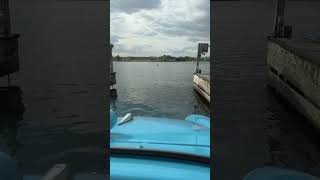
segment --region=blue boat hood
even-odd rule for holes
[[[115,118],[113,113],[113,120],[110,132],[110,148],[111,152],[110,161],[110,179],[115,180],[144,180],[148,179],[161,180],[192,180],[197,179],[206,180],[210,179],[210,121],[208,117],[197,115],[190,115],[183,120],[178,119],[132,116],[127,114],[124,118]]]
[[[120,118],[116,118],[116,116],[113,112],[110,116],[110,120],[114,122],[110,123],[111,128],[110,133],[110,148],[138,150],[148,150],[162,152],[171,152],[197,156],[199,157],[210,158],[210,121],[208,117],[197,115],[190,115],[183,120],[178,119],[160,118],[135,116],[129,121],[120,125],[119,124]]]

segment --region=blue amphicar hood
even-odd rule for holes
[[[206,127],[194,122],[186,120],[172,119],[163,118],[143,117],[133,117],[132,120],[124,124],[115,127],[111,129],[110,138],[110,147],[128,148],[139,149],[149,149],[165,151],[172,151],[180,153],[185,153],[197,155],[199,156],[210,157],[210,128]]]
[[[209,163],[210,153],[210,121],[208,117],[197,115],[190,115],[183,120],[177,119],[146,117],[135,116],[129,117],[123,121],[123,118],[117,118],[113,112],[109,115],[111,119],[110,124],[111,128],[110,133],[110,142],[111,156],[110,165],[111,179],[125,179],[129,180],[138,179],[156,179],[160,180],[165,179],[171,180],[182,179],[209,179],[210,175],[210,167]]]

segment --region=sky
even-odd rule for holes
[[[164,55],[181,56],[188,56],[195,57],[197,53],[197,44],[200,42],[210,43],[210,0],[111,0],[110,9],[111,41],[114,45],[113,51],[113,55],[128,56],[160,56]]]

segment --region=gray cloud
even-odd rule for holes
[[[111,36],[112,42],[115,42],[115,46],[114,51],[124,56],[131,55],[144,56],[169,54],[176,56],[195,56],[198,42],[210,42],[210,0],[165,0],[150,2],[153,0],[126,0],[112,0],[111,13]],[[148,1],[149,4],[142,5],[144,1]],[[133,1],[135,2],[139,2],[139,4],[132,4]]]
[[[109,38],[111,38],[111,43],[114,44],[118,43],[121,38],[122,37],[117,35],[113,35]]]
[[[181,48],[176,48],[172,50],[172,53],[176,54],[180,54],[178,55],[185,53],[187,51],[193,50],[195,48],[193,47],[185,47]]]
[[[148,32],[147,32],[142,33],[146,36],[155,36],[159,33],[151,31],[150,31]]]
[[[200,12],[203,14],[200,16],[192,16],[191,14],[191,19],[179,20],[173,17],[168,18],[163,21],[159,22],[159,26],[156,26],[158,30],[169,35],[175,36],[179,36],[183,35],[193,37],[203,37],[207,38],[210,33],[210,9],[208,1],[204,0],[200,0],[198,4],[194,5],[193,12]]]
[[[129,47],[123,44],[120,43],[115,46],[114,45],[113,51],[113,55],[122,54],[130,54],[132,56],[144,56],[142,55],[148,53],[148,49],[153,46],[151,45],[137,45],[133,47]]]
[[[208,39],[204,37],[189,37],[188,40],[194,43],[196,42],[200,42],[205,41]]]
[[[111,11],[115,11],[129,13],[129,14],[132,13],[137,12],[143,9],[152,9],[157,8],[161,5],[161,1],[159,0],[112,0],[111,3]]]
[[[210,33],[210,26],[209,22],[202,22],[194,21],[190,22],[187,21],[183,22],[173,22],[172,24],[164,23],[159,24],[157,27],[155,27],[158,31],[171,36],[180,36],[184,35],[185,36],[208,37],[208,36]]]

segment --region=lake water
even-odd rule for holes
[[[16,87],[9,90],[1,90],[0,135],[0,148],[17,160],[23,174],[42,174],[55,163],[64,162],[75,164],[75,171],[82,171],[105,173],[106,169],[105,153],[106,143],[106,120],[107,112],[105,92],[107,88],[105,80],[105,73],[108,67],[105,66],[105,2],[88,3],[90,2],[23,1],[13,0],[11,6],[11,17],[13,33],[22,33],[19,46],[20,50],[21,71],[12,76],[12,84]],[[308,121],[292,110],[289,106],[266,87],[266,36],[271,32],[273,24],[274,7],[272,3],[236,2],[215,2],[212,10],[214,15],[213,36],[215,43],[213,67],[211,67],[212,79],[215,83],[214,94],[214,143],[215,173],[216,179],[239,179],[250,170],[265,165],[274,165],[296,169],[320,176],[319,134],[303,122]],[[195,65],[191,62],[152,63],[142,62],[115,62],[118,96],[113,105],[119,116],[129,112],[138,115],[177,118],[182,118],[192,113],[209,114],[208,108],[192,89],[192,75]],[[294,34],[305,35],[311,38],[319,39],[320,25],[316,22],[320,17],[319,11],[320,3],[314,2],[290,2],[286,11],[288,24],[294,25],[293,30]],[[1,87],[6,86],[6,78],[1,78]],[[7,102],[14,102],[8,110]]]
[[[114,87],[117,89],[118,97],[112,102],[111,107],[117,112],[118,116],[123,116],[127,113],[133,113],[134,116],[143,116],[162,117],[183,119],[188,115],[194,113],[209,116],[209,107],[197,93],[193,90],[193,73],[195,70],[195,62],[114,62],[114,70],[117,74],[117,83]],[[203,71],[203,73],[209,73],[209,62],[200,62],[200,67]]]
[[[274,16],[274,1],[254,2],[250,1],[236,2],[214,2],[212,7],[213,13],[213,29],[214,51],[213,56],[215,60],[211,69],[213,73],[212,79],[215,83],[214,92],[214,115],[213,128],[214,134],[213,157],[215,158],[214,175],[215,179],[240,179],[251,170],[266,165],[272,165],[300,170],[320,177],[320,157],[319,134],[312,127],[307,124],[307,120],[299,115],[296,111],[292,109],[272,91],[267,86],[266,43],[267,36],[272,32]],[[320,6],[320,2],[306,2],[288,1],[285,13],[285,23],[293,26],[293,35],[303,35],[309,38],[320,40],[320,24],[318,23]]]
[[[106,2],[64,1],[59,2],[50,0],[38,1],[28,1],[10,0],[12,32],[21,34],[19,41],[20,71],[12,75],[12,84],[15,88],[0,91],[1,100],[0,123],[0,150],[8,154],[17,161],[22,174],[43,174],[56,163],[65,163],[72,164],[72,172],[92,172],[106,174],[107,166],[106,156],[107,140],[106,118],[108,114],[106,94],[107,84],[105,74],[107,70],[105,41],[107,35],[105,31],[107,7]],[[0,87],[8,86],[6,77],[0,77]],[[11,109],[7,106],[11,103]]]

